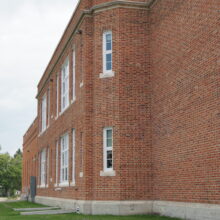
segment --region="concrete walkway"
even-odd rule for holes
[[[20,198],[14,199],[9,199],[4,197],[0,197],[0,203],[6,202],[9,203],[13,202],[17,202],[21,201]]]
[[[0,202],[4,202],[8,200],[8,198],[4,198],[0,197]]]
[[[12,210],[20,212],[25,212],[40,211],[50,210],[57,209],[61,209],[58,207],[40,207],[38,208],[15,208]]]
[[[45,211],[41,211],[27,212],[22,212],[19,214],[24,215],[52,215],[63,214],[67,214],[74,213],[74,211],[72,210],[49,210]]]

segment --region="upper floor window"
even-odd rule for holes
[[[69,177],[68,172],[69,174],[69,136],[70,135],[66,134],[65,135],[61,137],[61,173],[60,178],[61,178],[60,182],[63,183],[68,183]]]
[[[40,170],[41,186],[47,185],[46,184],[46,149],[43,149],[41,153],[41,163]]]
[[[47,122],[46,123],[47,119],[47,94],[45,94],[42,99],[41,106],[41,121],[42,119],[41,124],[41,130],[42,132],[46,130],[46,126]]]
[[[61,111],[63,111],[68,107],[69,103],[69,61],[67,58],[66,60],[62,67],[62,76],[61,93]]]
[[[76,53],[74,48],[73,53],[73,86],[72,90],[73,88],[72,97],[73,102],[76,98],[76,92],[75,89],[76,91],[75,83],[76,85],[75,81],[76,69]]]
[[[56,113],[58,117],[59,111],[59,74],[57,74],[56,79]]]
[[[112,72],[112,33],[111,31],[107,31],[103,33],[103,73]]]
[[[110,127],[106,128],[104,128],[103,135],[104,155],[104,160],[103,158],[104,164],[104,171],[109,171],[113,170],[113,129]]]

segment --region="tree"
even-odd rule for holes
[[[15,154],[12,158],[8,153],[4,153],[0,154],[0,187],[3,195],[6,196],[13,195],[15,190],[21,190],[21,183],[22,163],[22,153],[20,149],[15,153]]]

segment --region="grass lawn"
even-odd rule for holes
[[[22,216],[17,212],[13,211],[12,208],[25,208],[40,207],[44,207],[44,206],[37,204],[25,202],[17,202],[13,203],[0,203],[0,220],[179,220],[175,218],[160,217],[158,216],[106,216],[88,216],[75,214],[55,215],[48,215],[42,216],[44,215],[28,216]]]

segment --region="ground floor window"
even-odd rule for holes
[[[41,164],[40,169],[41,173],[40,177],[41,179],[41,183],[42,187],[44,185],[46,185],[46,167],[47,169],[46,164],[46,149],[43,149],[41,153]]]
[[[72,134],[72,184],[75,184],[75,144],[76,146],[75,141],[75,129],[73,129]]]
[[[104,165],[104,171],[109,171],[113,170],[113,131],[112,127],[106,127],[108,128],[104,128],[103,133],[103,143],[104,159],[103,158]]]
[[[67,183],[69,179],[69,174],[68,176],[69,170],[69,138],[68,134],[65,134],[65,135],[61,137],[61,169],[60,182],[63,183]]]

